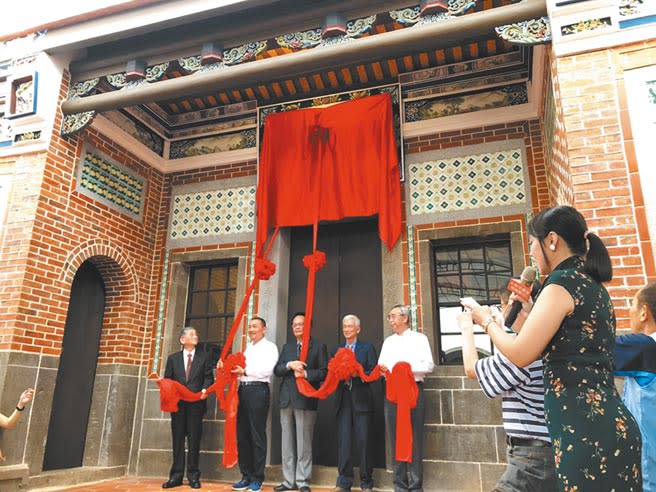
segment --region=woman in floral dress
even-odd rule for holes
[[[640,431],[633,417],[624,405],[614,386],[612,356],[615,340],[615,316],[608,293],[602,284],[612,278],[612,268],[607,250],[599,237],[589,232],[583,216],[572,207],[560,206],[541,211],[528,225],[531,255],[542,273],[547,275],[543,289],[533,307],[526,303],[517,319],[525,321],[518,337],[507,334],[493,319],[486,308],[478,307],[472,311],[474,321],[487,331],[496,347],[517,366],[526,366],[542,354],[544,365],[545,397],[545,414],[552,442],[560,492],[642,492]]]

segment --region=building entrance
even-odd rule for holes
[[[91,263],[85,262],[80,267],[73,280],[63,340],[63,344],[56,381],[43,465],[43,470],[55,470],[82,466],[85,443],[101,333],[105,302],[104,284],[101,275]]]
[[[329,352],[344,340],[341,330],[341,318],[347,314],[356,314],[361,320],[361,338],[374,344],[378,354],[384,338],[381,269],[381,242],[378,235],[377,220],[359,220],[321,225],[318,232],[318,249],[325,252],[327,257],[326,266],[317,273],[313,316],[312,337],[326,344]],[[302,263],[302,257],[312,252],[312,227],[299,227],[292,229],[291,237],[289,302],[288,319],[296,312],[304,311],[307,285],[307,271]],[[313,448],[313,461],[315,465],[337,466],[337,437],[333,396],[319,403]],[[372,435],[374,439],[374,467],[385,467],[385,442],[382,382],[373,383],[376,405]],[[289,325],[287,331],[287,340],[294,339]],[[359,453],[355,452],[351,456],[357,457]]]

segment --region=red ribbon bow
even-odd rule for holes
[[[303,260],[303,264],[306,269],[316,272],[320,270],[325,266],[326,262],[326,255],[323,251],[317,250],[313,254],[304,256]]]
[[[254,269],[256,277],[261,280],[267,280],[275,274],[276,269],[276,265],[271,261],[265,258],[256,258],[255,261]]]

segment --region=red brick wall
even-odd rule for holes
[[[585,216],[590,229],[598,233],[608,247],[614,267],[614,277],[608,287],[614,301],[619,329],[628,327],[628,308],[635,291],[650,278],[655,278],[654,258],[649,239],[641,188],[638,178],[623,81],[623,70],[656,63],[656,41],[652,40],[633,45],[564,57],[556,60],[556,69],[560,85],[564,127],[567,137],[568,155],[574,191],[574,204]]]
[[[572,205],[574,201],[572,182],[569,165],[567,149],[567,137],[564,126],[559,83],[556,68],[555,58],[551,56],[549,60],[549,71],[551,75],[549,79],[551,86],[546,86],[545,104],[548,108],[544,115],[544,129],[545,135],[549,129],[549,139],[545,136],[544,143],[547,153],[546,166],[550,201],[550,205]]]
[[[406,139],[406,153],[409,154],[478,144],[517,139],[523,139],[525,143],[533,213],[549,206],[549,194],[542,139],[542,129],[539,120],[509,123],[441,133]],[[415,240],[415,250],[418,243],[418,230],[433,230],[461,226],[512,221],[520,221],[525,230],[525,217],[521,215],[513,215],[440,222],[420,225],[414,228]],[[404,230],[402,238],[404,289],[405,302],[409,301],[408,278],[407,235]],[[417,321],[422,327],[421,298],[421,284],[422,280],[418,273],[417,278]],[[415,272],[420,272],[420,259],[417,251],[415,251]],[[528,249],[525,245],[525,259],[528,265]]]
[[[22,245],[29,239],[29,247],[21,251],[22,257],[14,259],[18,268],[10,272],[19,288],[0,295],[11,299],[8,307],[3,307],[0,329],[2,336],[2,349],[58,355],[61,351],[71,283],[76,270],[85,259],[92,257],[106,284],[106,311],[101,338],[99,363],[139,364],[145,355],[144,344],[148,339],[147,322],[153,318],[153,307],[157,292],[152,288],[156,273],[153,269],[155,254],[162,246],[158,235],[162,190],[164,183],[163,175],[92,130],[85,130],[78,137],[60,138],[61,114],[55,120],[51,144],[42,161],[42,183],[36,178],[12,198],[12,208],[20,199],[20,195],[37,197],[31,236],[26,222],[24,233],[17,236]],[[143,218],[140,222],[76,192],[74,174],[76,161],[86,140],[113,159],[146,179],[148,183]],[[66,96],[68,77],[66,73],[60,91],[60,99]],[[3,251],[1,268],[7,273],[6,262],[12,258]],[[26,166],[17,172],[35,172]]]

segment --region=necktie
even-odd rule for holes
[[[349,344],[348,343],[347,348],[350,350],[354,352],[354,344]]]
[[[299,343],[297,343],[297,360],[300,360],[301,348],[301,344]]]
[[[193,354],[189,353],[185,371],[185,377],[188,382],[192,365],[192,355]]]

